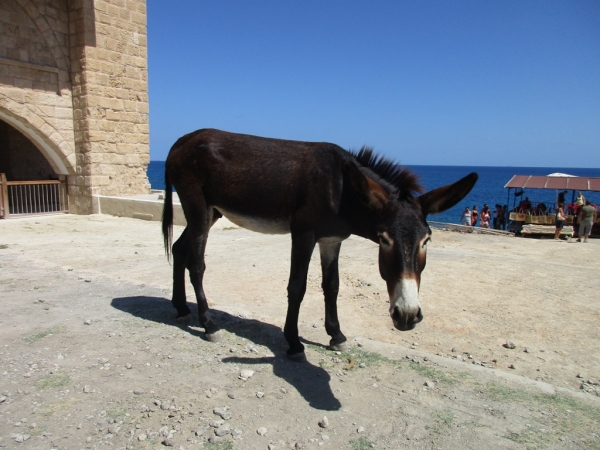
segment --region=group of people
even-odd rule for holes
[[[579,192],[573,208],[577,216],[579,225],[577,242],[587,242],[589,236],[590,236],[593,225],[597,218],[597,211],[594,205]],[[555,223],[555,240],[560,240],[560,234],[565,224],[566,218],[564,207],[564,197],[567,191],[559,193],[559,202],[556,210]]]
[[[461,217],[460,225],[468,226],[476,226],[479,220],[479,226],[482,228],[491,228],[501,230],[506,230],[508,210],[507,204],[503,206],[498,204],[495,205],[495,208],[492,212],[486,203],[479,214],[477,205],[473,206],[472,210],[468,207],[466,207]]]

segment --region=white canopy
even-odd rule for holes
[[[577,177],[574,175],[567,174],[561,173],[552,173],[546,176],[549,177]]]

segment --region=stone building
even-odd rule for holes
[[[128,195],[148,193],[150,187],[146,175],[149,159],[146,0],[0,0],[0,173],[6,173],[8,181],[58,179],[67,181],[70,212],[87,215],[94,212],[93,195]]]

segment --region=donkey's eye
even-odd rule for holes
[[[387,235],[387,233],[380,233],[378,234],[380,243],[386,246],[391,246],[392,244],[391,240],[390,239]]]
[[[428,238],[425,239],[422,245],[422,247],[424,250],[427,246],[428,242],[432,241],[430,240],[432,239],[428,237]]]

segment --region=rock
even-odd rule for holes
[[[366,368],[366,364],[364,363],[360,363],[359,366],[359,368]]]
[[[268,450],[275,450],[276,448],[276,446],[272,444],[269,444],[268,446]]]
[[[328,426],[330,426],[328,418],[325,416],[324,416],[321,421],[318,422],[318,424],[320,427],[325,429],[330,427]]]
[[[134,389],[133,392],[133,394],[137,395],[141,395],[145,393],[145,391],[138,389]]]
[[[84,324],[87,325],[91,325],[92,321],[89,319],[88,319],[84,321]]]
[[[513,364],[511,364],[507,367],[511,369],[516,369],[516,366]]]
[[[256,431],[258,435],[263,436],[265,436],[267,433],[267,428],[263,427],[259,427]]]
[[[145,441],[147,439],[147,435],[145,434],[141,434],[139,435],[138,436],[138,441]]]
[[[30,435],[26,434],[22,434],[18,433],[20,434],[12,434],[11,437],[18,443],[22,443],[26,441],[30,438]]]
[[[459,351],[458,350],[456,347],[453,347],[451,351],[455,353]]]
[[[161,402],[161,404],[159,405],[162,410],[167,410],[169,409],[171,405],[170,402],[166,401],[165,402]]]
[[[89,385],[85,385],[83,389],[83,392],[86,393],[90,393],[91,391],[91,389]]]
[[[435,388],[435,383],[431,381],[425,381],[424,386],[426,386],[426,387],[431,389]]]
[[[357,433],[363,433],[365,432],[365,428],[361,426],[360,425],[357,429]]]
[[[5,396],[0,396],[0,403],[4,403],[7,399],[7,397]]]
[[[233,399],[237,398],[235,397],[237,396],[233,393],[229,393],[227,394],[228,398]]]
[[[245,381],[253,376],[254,372],[254,371],[247,369],[240,371],[239,379],[241,379],[244,381]]]
[[[222,419],[227,420],[231,418],[232,416],[233,415],[229,412],[227,407],[217,407],[213,409],[213,413],[221,417]]]
[[[166,437],[162,442],[162,444],[168,447],[172,447],[175,446],[175,442],[173,438],[169,437]]]
[[[264,393],[260,391],[256,393],[256,397],[258,398],[262,398],[264,395]]]
[[[126,369],[132,369],[132,365],[129,363],[125,365]]]
[[[575,376],[578,378],[585,378],[583,377],[585,376],[580,373],[579,373]]]
[[[222,420],[214,420],[210,422],[209,421],[209,426],[215,428],[217,428],[224,424],[224,421]]]
[[[230,425],[226,423],[215,429],[214,431],[215,435],[220,437],[230,434]]]
[[[507,340],[505,344],[503,344],[503,348],[504,347],[508,349],[515,349],[516,347],[516,346],[512,341],[508,340]]]
[[[200,427],[195,431],[195,435],[197,436],[201,436],[206,432],[206,428],[202,427]]]
[[[306,442],[302,440],[295,442],[295,448],[298,449],[302,449],[306,447]]]
[[[288,393],[287,392],[287,391],[283,386],[281,389],[280,387],[280,392],[284,394]]]
[[[231,433],[234,440],[235,439],[241,439],[242,435],[242,430],[237,428],[234,428]]]

